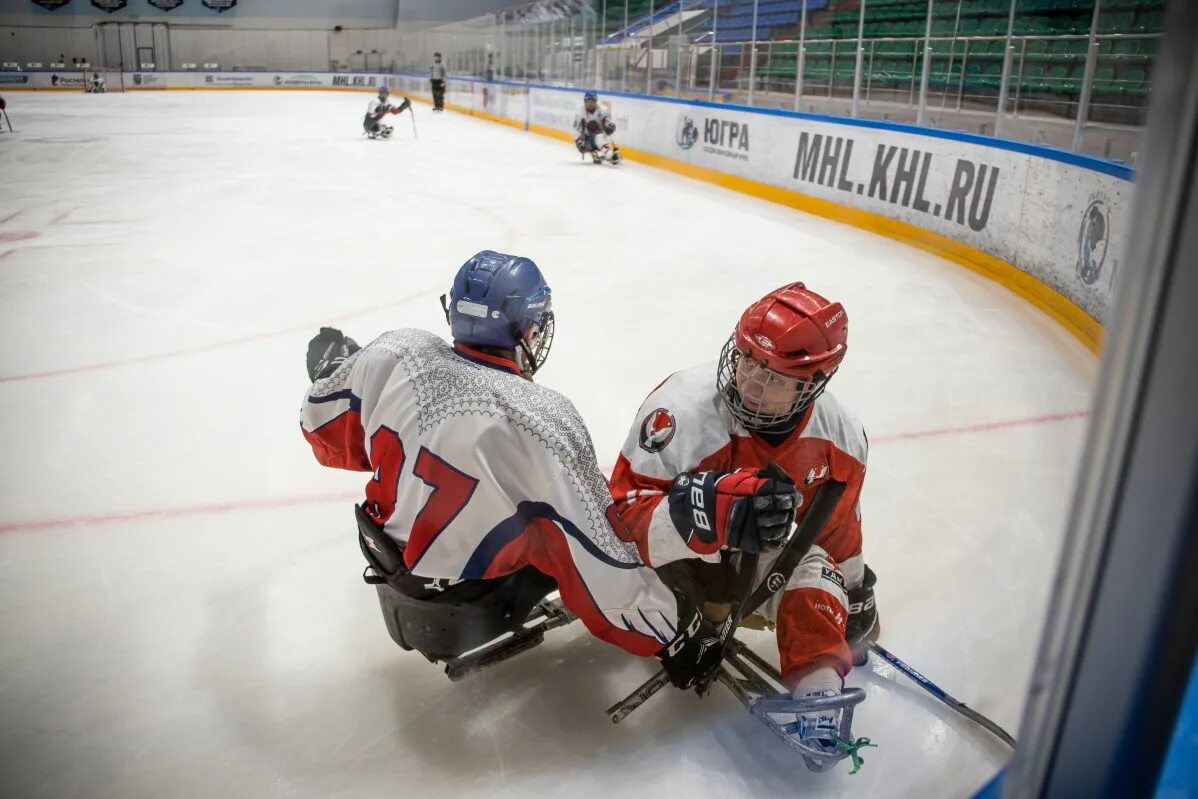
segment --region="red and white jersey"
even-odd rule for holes
[[[404,549],[405,562],[416,576],[455,579],[497,578],[529,564],[556,578],[565,604],[598,636],[639,655],[653,655],[675,635],[678,608],[672,593],[640,560],[635,546],[617,535],[610,520],[612,500],[583,421],[568,398],[523,378],[513,362],[458,344],[452,347],[432,333],[406,328],[385,334],[349,358],[336,372],[312,386],[301,410],[301,427],[320,464],[373,473],[365,488],[364,508]]]
[[[590,136],[605,135],[605,128],[611,124],[610,112],[602,106],[597,106],[595,111],[587,111],[585,107],[575,118],[574,125],[575,131],[582,135]]]
[[[686,546],[670,518],[667,497],[672,480],[679,474],[767,466],[772,459],[794,479],[803,500],[796,517],[801,520],[820,484],[831,478],[846,483],[846,492],[810,552],[795,570],[781,596],[776,596],[765,611],[777,620],[784,676],[822,658],[837,660],[842,674],[849,670],[848,651],[843,639],[847,610],[846,588],[859,587],[864,577],[859,499],[865,476],[868,445],[863,428],[829,393],[823,393],[806,413],[798,428],[776,447],[744,428],[727,410],[716,389],[717,365],[709,364],[672,374],[643,403],[615,466],[610,486],[626,525],[630,527],[644,562],[656,567],[681,558],[701,557]],[[759,574],[766,573],[771,559],[763,557]],[[702,558],[718,562],[719,553]]]
[[[385,114],[389,112],[391,107],[389,102],[384,101],[377,97],[370,99],[368,105],[367,116],[374,119],[382,119]]]

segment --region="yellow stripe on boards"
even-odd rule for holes
[[[1005,287],[1044,312],[1076,338],[1093,353],[1098,354],[1101,348],[1102,326],[1068,298],[1019,268],[994,256],[949,237],[888,217],[757,181],[682,162],[655,154],[621,146],[620,150],[625,159],[631,160],[856,227],[917,247],[965,267]],[[564,141],[573,141],[571,134],[538,125],[528,125],[529,132]],[[521,125],[504,119],[505,124]]]

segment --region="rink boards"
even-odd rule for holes
[[[603,93],[600,98],[619,126],[615,138],[629,157],[900,239],[953,260],[998,281],[1047,312],[1094,351],[1098,349],[1102,323],[1107,319],[1130,219],[1132,170],[1116,163],[1039,146],[950,131],[930,131],[899,124],[842,119],[669,98]],[[535,132],[570,138],[583,91],[578,89],[463,80],[452,82],[446,103],[466,112],[513,124]],[[427,97],[427,82],[417,75],[388,80],[397,90]]]
[[[998,281],[1044,310],[1094,351],[1098,349],[1102,323],[1107,319],[1130,218],[1132,170],[1120,164],[1039,146],[964,133],[661,97],[605,92],[600,97],[619,127],[615,137],[627,157],[857,226],[927,249]],[[455,78],[449,82],[446,101],[449,108],[542,134],[570,140],[574,117],[581,106],[582,89]],[[382,82],[399,92],[427,101],[431,98],[427,76],[338,73],[252,73],[159,72],[124,74],[127,90],[192,89],[288,89],[373,91]],[[81,88],[79,74],[0,73],[0,92],[10,88]]]

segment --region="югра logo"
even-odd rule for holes
[[[684,115],[680,117],[677,129],[676,140],[679,147],[684,150],[692,148],[698,139],[699,133],[698,128],[693,120]]]

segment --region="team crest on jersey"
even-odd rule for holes
[[[810,469],[804,479],[804,486],[812,486],[816,481],[824,479],[828,475],[829,468],[827,464],[823,464],[818,470],[814,468]]]
[[[639,442],[640,447],[646,451],[653,453],[659,452],[667,446],[675,435],[676,423],[672,414],[664,408],[658,408],[650,413],[643,422],[640,429]]]

